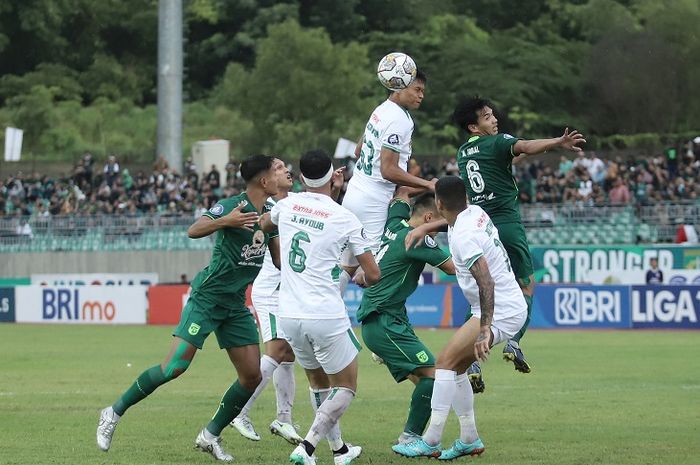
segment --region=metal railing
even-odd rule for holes
[[[687,224],[700,225],[700,203],[689,203],[660,203],[652,205],[609,205],[595,206],[571,203],[567,204],[522,204],[521,213],[526,230],[538,229],[565,230],[572,227],[620,226],[629,227],[632,242],[638,240],[641,231],[643,240],[647,233],[654,241],[663,242],[674,242],[676,230],[679,224]]]
[[[192,240],[187,237],[186,230],[195,220],[193,213],[134,215],[66,215],[19,217],[0,217],[0,252],[68,250],[195,249],[211,248],[211,240]],[[579,229],[605,227],[621,228],[627,232],[622,236],[626,242],[636,242],[640,232],[651,231],[650,241],[673,242],[677,226],[682,223],[700,225],[700,203],[664,203],[643,206],[637,205],[619,206],[615,205],[593,206],[570,203],[566,204],[526,204],[521,206],[521,214],[527,234],[548,231],[566,236],[571,233],[571,227]],[[583,240],[595,241],[597,236],[589,233]]]
[[[211,247],[211,240],[192,240],[187,237],[187,229],[194,221],[193,214],[179,214],[173,215],[160,214],[156,215],[108,215],[90,216],[76,215],[60,215],[37,217],[22,217],[0,218],[0,252],[43,251],[80,251],[164,249],[168,250],[187,249],[202,249]]]

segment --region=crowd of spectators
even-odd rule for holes
[[[696,152],[689,149],[682,157],[677,156],[677,152],[668,149],[665,154],[647,158],[620,158],[604,160],[598,157],[595,152],[582,152],[573,160],[562,156],[557,168],[546,166],[535,158],[533,162],[515,163],[514,169],[522,203],[569,203],[574,202],[581,205],[651,205],[663,202],[681,203],[686,202],[697,202],[700,198],[700,150]]]
[[[121,167],[115,156],[109,156],[103,167],[97,166],[91,154],[85,154],[76,165],[71,175],[58,179],[36,173],[28,174],[18,173],[0,181],[0,215],[42,217],[53,215],[68,215],[73,214],[92,215],[105,214],[109,215],[178,214],[185,212],[201,212],[221,198],[237,194],[244,187],[237,162],[231,161],[223,169],[223,175],[214,164],[202,177],[190,159],[186,161],[184,175],[170,168],[163,156],[154,163],[150,172],[139,171],[133,175],[127,168]]]
[[[0,181],[0,217],[46,217],[52,215],[175,215],[191,212],[196,217],[220,199],[238,194],[244,187],[237,161],[231,161],[221,169],[213,165],[201,175],[191,159],[187,159],[182,174],[171,168],[163,157],[154,162],[151,170],[132,173],[113,156],[109,156],[101,167],[89,153],[82,156],[70,175],[55,179],[37,172],[29,174],[18,173]],[[653,157],[601,159],[592,151],[572,156],[562,156],[558,166],[543,163],[537,156],[515,161],[512,173],[519,187],[521,203],[577,203],[583,205],[647,205],[665,201],[674,202],[696,202],[700,197],[700,140],[681,151],[671,150]],[[455,158],[438,161],[410,159],[408,170],[413,174],[429,179],[460,172]],[[346,159],[346,178],[351,177],[354,161]],[[295,190],[301,190],[301,183],[296,179]]]

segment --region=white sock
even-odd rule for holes
[[[331,389],[326,398],[316,412],[314,421],[305,438],[309,443],[316,447],[319,441],[324,437],[328,437],[333,427],[338,425],[339,420],[352,401],[355,394],[352,390],[342,387],[336,387]],[[334,451],[340,449],[344,444],[341,439],[338,446],[331,444],[329,438],[329,444]]]
[[[347,287],[349,282],[351,281],[352,277],[347,271],[343,269],[339,277],[339,285],[341,296],[344,296]]]
[[[260,362],[260,368],[262,377],[261,381],[250,398],[242,409],[238,415],[238,417],[248,417],[250,410],[258,397],[266,387],[273,375],[279,365],[275,360],[267,355],[262,355]]]
[[[478,440],[478,433],[476,428],[474,410],[474,396],[471,385],[466,374],[466,373],[456,376],[456,391],[453,399],[452,406],[459,420],[460,428],[460,440],[468,444]]]
[[[292,424],[292,410],[296,388],[294,372],[294,362],[282,362],[274,372],[273,376],[273,380],[275,388],[277,404],[277,419],[281,422]]]
[[[339,422],[336,422],[331,428],[326,436],[328,440],[329,446],[332,451],[335,451],[343,447],[344,442],[342,438]],[[315,414],[323,403],[331,392],[331,388],[323,389],[314,389],[310,388],[310,397],[312,406]]]
[[[452,370],[435,369],[435,381],[431,401],[431,415],[430,422],[423,436],[424,441],[428,444],[432,446],[438,445],[441,441],[443,432],[456,390],[456,384],[455,382],[456,372]]]

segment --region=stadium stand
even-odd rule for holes
[[[162,158],[156,161],[150,174],[140,171],[132,176],[127,168],[120,168],[116,157],[109,157],[102,170],[96,170],[91,156],[87,154],[79,160],[70,176],[58,179],[36,173],[29,175],[19,173],[0,180],[0,252],[39,251],[89,251],[206,249],[211,247],[211,240],[191,240],[184,234],[189,225],[220,198],[238,194],[243,185],[234,160],[224,168],[228,173],[226,185],[219,185],[219,173],[210,172],[198,177],[196,167],[188,159],[184,176],[172,170]],[[523,219],[531,244],[618,244],[674,242],[679,224],[700,225],[700,153],[688,151],[678,164],[669,165],[664,156],[607,160],[598,158],[594,152],[580,154],[574,161],[563,157],[558,166],[546,165],[536,157],[534,163],[515,163],[513,173],[519,187]],[[432,165],[428,160],[410,165],[412,173],[428,178],[458,173],[456,160],[451,158]],[[346,175],[349,180],[354,163],[348,158]]]

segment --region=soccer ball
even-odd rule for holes
[[[383,57],[379,63],[377,71],[377,76],[381,84],[388,89],[392,91],[396,91],[404,89],[409,86],[416,76],[417,68],[413,59],[405,53],[397,52],[392,52]]]

